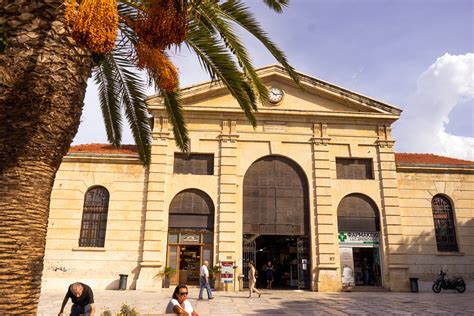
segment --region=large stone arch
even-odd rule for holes
[[[308,181],[301,167],[293,161],[286,157],[271,155],[260,158],[251,165],[244,176],[243,187],[243,234],[269,235],[309,235],[309,214]]]

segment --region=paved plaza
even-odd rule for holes
[[[324,293],[300,291],[263,290],[261,298],[256,297],[247,298],[248,292],[231,293],[227,292],[214,292],[215,299],[210,301],[206,299],[199,301],[197,299],[199,289],[195,287],[190,287],[190,302],[200,315],[323,315],[474,315],[474,292],[468,292],[460,294],[445,290],[441,294],[427,293],[358,292],[342,293]],[[164,289],[160,292],[144,291],[118,291],[98,290],[94,291],[98,315],[105,310],[112,310],[114,316],[118,313],[123,302],[134,307],[143,315],[162,315],[172,293],[173,289]],[[41,296],[38,313],[40,315],[57,315],[65,292],[43,292]],[[69,300],[66,310],[70,309],[71,304]]]

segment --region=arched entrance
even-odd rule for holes
[[[339,204],[338,209],[338,224],[342,279],[343,286],[382,286],[381,259],[379,242],[380,230],[380,221],[378,208],[374,202],[368,197],[362,194],[354,193],[344,197]]]
[[[302,169],[295,163],[289,159],[278,156],[266,156],[254,162],[247,171],[244,177],[243,188],[243,227],[244,273],[248,273],[246,263],[251,260],[255,262],[260,277],[258,281],[261,286],[266,286],[266,276],[268,272],[263,268],[268,261],[272,262],[274,280],[272,286],[279,287],[310,288],[310,281],[309,220],[308,182]]]
[[[170,203],[169,214],[168,246],[167,265],[177,271],[176,275],[170,280],[172,284],[199,284],[199,272],[200,266],[207,259],[212,267],[213,263],[212,256],[213,244],[214,218],[214,205],[211,199],[205,192],[195,189],[187,189],[177,194]]]

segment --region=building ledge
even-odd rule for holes
[[[75,247],[71,249],[73,250],[71,251],[75,251],[92,252],[105,252],[106,250],[105,248],[99,247]]]
[[[463,256],[466,255],[462,252],[438,252],[434,255],[439,256]]]

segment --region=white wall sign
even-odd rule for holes
[[[378,245],[379,243],[379,232],[339,232],[338,238],[340,244],[365,244]]]

